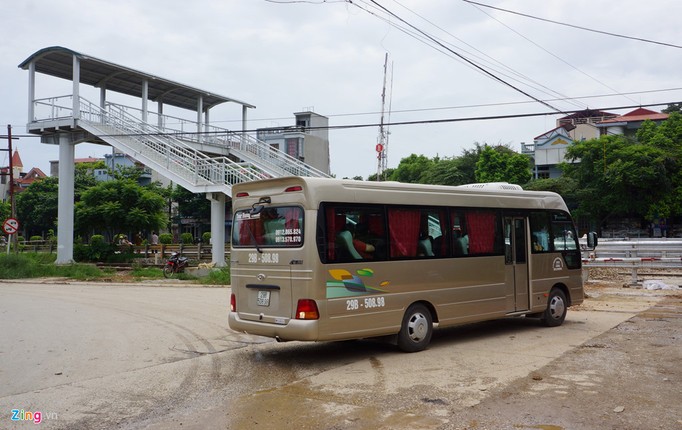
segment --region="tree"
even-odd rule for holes
[[[494,147],[485,145],[476,164],[476,171],[475,173],[477,182],[507,182],[520,185],[525,184],[531,179],[530,160],[522,154],[517,153],[509,148],[501,145]]]
[[[434,166],[434,160],[432,160],[423,155],[410,154],[410,156],[402,159],[396,169],[392,173],[389,180],[408,183],[427,183],[427,172]]]
[[[172,193],[172,199],[178,203],[178,214],[182,217],[192,218],[197,221],[201,221],[210,220],[211,214],[211,204],[204,193],[193,193],[178,185],[175,188]]]
[[[36,181],[16,196],[16,210],[23,229],[28,237],[35,235],[42,235],[50,229],[54,229],[56,225],[58,202],[58,178],[54,177],[48,177]]]
[[[0,201],[0,223],[11,216],[11,204],[8,202],[4,202]]]
[[[580,162],[563,165],[564,175],[577,182],[578,214],[588,216],[601,224],[611,216],[636,216],[651,221],[660,217],[668,217],[678,214],[682,208],[682,117],[679,113],[671,113],[669,119],[659,125],[647,120],[638,131],[635,139],[622,136],[603,136],[599,138],[576,143],[567,150],[567,159]]]
[[[75,204],[76,224],[79,231],[86,233],[93,231],[105,232],[110,240],[118,232],[135,232],[147,230],[157,230],[166,225],[165,200],[154,188],[143,187],[131,180],[114,180],[99,183],[82,193],[81,200]]]

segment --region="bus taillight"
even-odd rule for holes
[[[247,192],[239,192],[234,196],[238,198],[244,197],[248,197],[249,195],[249,193]]]
[[[299,299],[296,310],[296,319],[303,320],[314,320],[319,319],[319,312],[315,301],[311,299]]]
[[[232,312],[236,312],[236,299],[235,294],[231,294],[230,301],[230,311]]]
[[[291,186],[285,189],[285,192],[292,192],[301,191],[303,190],[302,186],[298,185],[300,186]]]

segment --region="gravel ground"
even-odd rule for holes
[[[551,430],[574,429],[682,429],[682,289],[652,291],[630,286],[631,274],[617,269],[591,269],[586,287],[587,299],[583,305],[571,309],[579,312],[583,309],[623,312],[633,300],[651,300],[652,307],[527,376],[498,390],[481,403],[460,413],[456,424],[446,427],[460,429],[536,429]],[[642,280],[658,279],[669,285],[682,286],[682,271],[650,271],[639,276]]]

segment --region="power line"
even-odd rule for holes
[[[566,101],[568,97],[538,82],[505,64],[456,36],[413,10],[402,4],[398,1],[394,0],[394,2],[432,26],[456,40],[464,44],[500,66],[504,69],[526,81],[526,85],[536,90],[555,97],[558,96]],[[523,83],[523,82],[510,76],[505,73],[495,69],[493,66],[488,66],[492,69],[517,82]],[[473,56],[486,63],[491,64],[490,62],[464,49],[460,48],[461,49],[468,54]],[[588,106],[580,106],[578,103],[572,102],[573,105],[581,108],[585,108]],[[536,85],[544,89],[538,88],[528,84],[527,81]]]
[[[533,112],[516,114],[452,118],[390,122],[384,123],[384,126],[419,125],[439,124],[461,122],[525,118],[557,115],[557,112]],[[256,132],[260,129],[247,129],[249,130],[227,132],[223,131],[195,132],[182,131],[165,133],[133,133],[107,134],[97,135],[101,137],[153,136],[171,136],[187,135],[198,136],[203,135],[207,136],[236,135]],[[644,104],[590,108],[594,110],[607,111],[629,109],[676,104],[682,103],[682,101],[674,101],[670,102],[663,102]],[[357,124],[333,125],[321,127],[306,127],[307,130],[334,130],[368,128],[374,128],[379,126],[379,123],[365,123],[363,124]],[[584,111],[582,110],[571,110],[560,113],[568,115]],[[40,137],[38,136],[27,134],[29,135],[13,135],[16,137]]]
[[[464,2],[496,10],[521,16],[542,21],[564,26],[611,36],[639,41],[649,43],[661,45],[676,48],[682,48],[682,46],[674,44],[636,37],[619,34],[580,26],[557,21],[522,13],[485,4],[469,0],[463,0]]]
[[[436,38],[415,26],[378,3],[374,0],[369,1],[385,13],[401,22],[416,31],[430,41],[434,43],[439,47],[446,50],[468,64],[489,77],[505,85],[526,96],[547,107],[560,113],[564,113],[565,112],[515,86],[491,72],[485,68],[451,48],[447,46]],[[349,0],[350,3],[368,12],[368,10],[363,8],[356,4],[356,2]]]
[[[476,4],[472,3],[469,3],[481,12],[505,27],[516,34],[534,45],[555,58],[587,77],[591,79],[605,87],[620,94],[627,98],[633,102],[637,102],[629,97],[625,96],[613,88],[589,74],[580,69],[557,55],[542,46],[516,30],[501,21],[490,14],[484,11]]]

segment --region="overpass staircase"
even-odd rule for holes
[[[77,124],[97,139],[112,146],[192,192],[198,193],[221,192],[230,196],[232,185],[237,183],[284,176],[307,176],[328,177],[329,175],[245,133],[238,133],[214,128],[203,133],[188,133],[143,121],[124,106],[107,102],[104,108],[80,97],[80,108]]]

